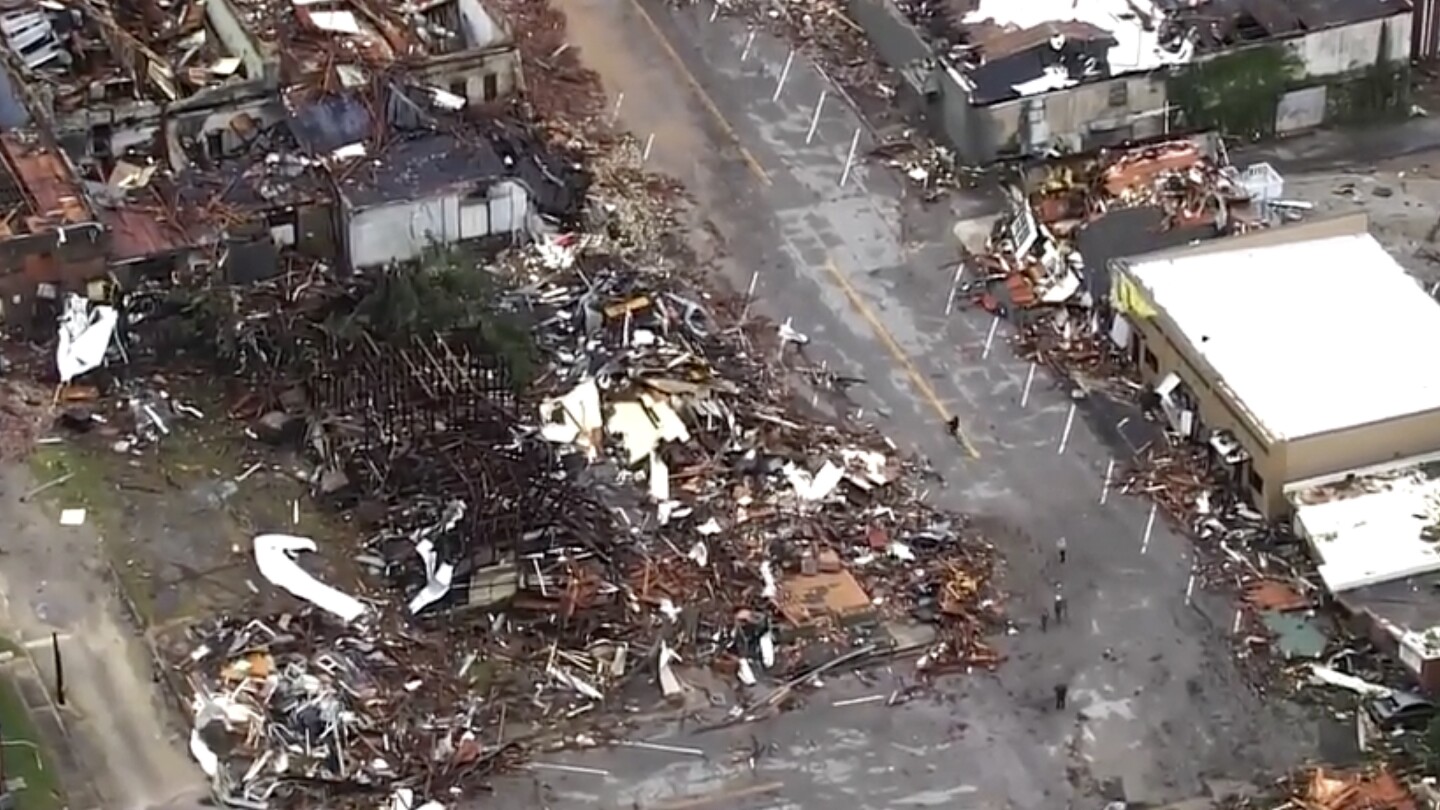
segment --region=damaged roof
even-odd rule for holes
[[[1149,70],[1190,61],[1195,54],[1387,17],[1410,9],[1406,0],[1028,0],[951,0],[947,4],[922,1],[908,5],[911,16],[940,38],[965,77],[972,83],[972,98],[975,104],[988,104],[1067,87],[1095,79]]]
[[[477,121],[432,114],[412,95],[393,87],[383,90],[384,100],[375,104],[359,93],[344,93],[293,104],[289,125],[301,147],[325,164],[347,202],[361,208],[393,202],[419,199],[464,189],[477,192],[502,179],[515,179],[525,186],[540,212],[559,219],[570,216],[584,198],[585,175],[519,126],[495,117]],[[382,112],[387,118],[382,124],[375,117]]]
[[[508,175],[506,164],[490,144],[482,139],[468,139],[446,132],[404,134],[388,143],[380,154],[355,159],[354,167],[335,171],[342,194],[352,205],[362,208],[392,202],[419,199],[460,187],[482,191],[492,183]]]
[[[0,151],[6,170],[0,177],[0,238],[37,233],[95,221],[89,202],[71,164],[61,151],[34,133],[13,131],[0,134]]]
[[[375,107],[389,111],[390,118],[400,117],[412,127],[396,126],[403,121],[377,121],[370,102],[359,93],[336,94],[295,106],[290,123],[292,132],[304,148],[329,166],[342,195],[353,205],[361,208],[391,202],[419,199],[456,186],[473,185],[497,179],[506,174],[506,164],[484,138],[464,138],[456,134],[418,126],[429,122],[418,119],[398,92],[385,91],[385,101]],[[376,151],[375,143],[385,144]]]
[[[510,36],[501,23],[488,13],[478,0],[433,0],[417,3],[386,3],[381,0],[215,0],[230,3],[246,32],[279,54],[289,76],[304,75],[336,64],[380,70],[396,61],[488,49],[511,44]],[[363,74],[352,71],[348,87],[364,82]]]
[[[1152,69],[1189,60],[1194,52],[1182,42],[1165,40],[1163,26],[1156,24],[1165,16],[1148,0],[1037,0],[1021,3],[998,0],[975,0],[968,10],[956,18],[959,50],[955,55],[965,75],[973,82],[974,103],[985,104],[1070,86],[1089,79]]]
[[[1156,7],[1176,23],[1184,25],[1195,32],[1198,50],[1215,50],[1245,43],[1295,35],[1386,17],[1409,10],[1408,0],[1206,0],[1198,6],[1188,0],[1155,0]]]
[[[98,216],[109,232],[110,245],[108,255],[112,262],[120,264],[171,254],[189,248],[192,242],[189,234],[165,215],[158,206],[128,202],[112,208],[101,207]]]
[[[23,0],[0,13],[0,32],[10,53],[28,69],[44,77],[54,89],[54,105],[61,112],[144,101],[163,103],[174,102],[229,83],[249,79],[243,59],[231,52],[213,31],[212,4],[191,0],[177,9],[155,0],[118,4],[73,0],[64,4]]]
[[[1335,594],[1440,571],[1440,549],[1434,542],[1440,535],[1440,463],[1431,456],[1403,464],[1356,471],[1287,487],[1287,496],[1295,510],[1295,524],[1309,542],[1319,562],[1318,570],[1329,591]]]

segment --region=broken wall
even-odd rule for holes
[[[60,245],[55,231],[40,233],[0,241],[0,303],[0,328],[24,327],[37,316],[44,317],[54,313],[36,311],[48,302],[59,302],[65,292],[84,292],[87,282],[105,276],[108,240],[102,227],[96,222],[68,228],[65,243]],[[46,317],[44,323],[53,323]]]
[[[867,38],[885,62],[904,78],[908,91],[923,95],[929,72],[934,69],[932,52],[918,31],[889,0],[849,0],[847,6],[850,14],[864,30]]]
[[[971,104],[969,90],[953,67],[942,66],[931,72],[927,86],[926,105],[927,120],[938,136],[953,147],[961,161],[976,164],[990,163],[1003,154],[1005,142],[996,131],[996,122],[980,108]]]
[[[1412,13],[1407,10],[1401,14],[1308,33],[1300,37],[1288,40],[1287,45],[1301,61],[1305,77],[1325,77],[1349,73],[1376,65],[1381,59],[1381,44],[1385,44],[1384,60],[1398,65],[1408,62],[1411,39]]]
[[[89,156],[107,149],[110,155],[120,154],[131,148],[142,148],[153,140],[160,130],[163,113],[161,105],[144,101],[135,101],[112,105],[92,105],[53,117],[55,135],[70,154]]]
[[[978,109],[990,122],[990,136],[998,142],[1002,151],[1013,154],[1033,154],[1044,151],[1051,143],[1060,143],[1075,151],[1082,151],[1128,139],[1142,139],[1162,135],[1165,129],[1166,85],[1163,73],[1127,75],[986,106]],[[1037,107],[1043,112],[1043,126],[1038,127],[1026,112]]]
[[[521,60],[517,49],[510,45],[497,45],[484,50],[473,50],[433,57],[409,71],[412,78],[420,83],[436,87],[466,98],[469,104],[481,104],[511,97],[523,91]]]
[[[353,210],[348,217],[347,238],[350,265],[355,268],[366,268],[418,259],[431,244],[448,244],[520,231],[528,227],[531,210],[531,196],[523,185],[513,180],[506,180],[470,194],[463,194],[458,191],[413,201],[400,201]]]
[[[301,254],[320,259],[332,259],[339,254],[340,248],[337,237],[337,212],[334,206],[327,204],[315,204],[294,209],[295,247]],[[271,218],[271,230],[278,243],[282,241],[281,235],[275,233],[276,229],[275,218]]]
[[[432,242],[447,243],[455,239],[458,228],[458,198],[453,195],[443,197],[397,202],[351,212],[347,228],[348,255],[351,266],[355,268],[379,267],[394,261],[409,261],[421,256],[426,246]]]
[[[1139,340],[1138,351],[1143,359],[1138,366],[1143,382],[1152,388],[1173,373],[1182,381],[1198,407],[1199,422],[1207,429],[1227,430],[1250,456],[1254,474],[1246,483],[1246,495],[1254,506],[1269,517],[1280,515],[1288,509],[1283,490],[1286,465],[1286,444],[1272,441],[1236,402],[1228,389],[1209,366],[1199,359],[1199,355],[1163,312],[1154,311],[1149,317],[1127,316]],[[1124,270],[1116,270],[1116,280],[1123,278]]]
[[[166,134],[168,143],[183,147],[187,143],[195,143],[211,160],[243,151],[250,137],[285,120],[285,110],[279,102],[270,97],[259,96],[220,105],[178,113],[168,120]],[[171,151],[172,161],[179,161],[183,154]]]
[[[227,0],[207,0],[205,7],[207,26],[230,54],[240,59],[248,79],[264,81],[269,87],[278,84],[278,60],[271,54],[263,53],[257,43],[246,30],[234,8]]]
[[[890,0],[848,0],[846,7],[885,63],[902,77],[901,92],[922,109],[927,123],[934,134],[954,148],[960,161],[970,163],[987,163],[997,158],[1001,142],[992,134],[990,121],[970,104],[969,91],[953,69],[937,58],[919,31]]]
[[[1419,62],[1431,61],[1440,55],[1440,0],[1414,0],[1411,24],[1410,58]]]
[[[487,12],[479,0],[456,0],[465,30],[468,49],[485,49],[504,44],[511,44],[510,36],[501,24]]]

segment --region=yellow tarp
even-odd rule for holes
[[[1113,275],[1112,294],[1112,302],[1116,309],[1125,314],[1137,318],[1151,319],[1157,314],[1154,308],[1137,285],[1127,276],[1121,272]]]

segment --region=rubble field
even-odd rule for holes
[[[226,802],[296,801],[317,791],[462,794],[536,745],[614,736],[617,721],[677,710],[720,724],[743,722],[789,706],[819,674],[910,651],[929,675],[999,663],[983,641],[1000,617],[990,586],[993,551],[965,521],[922,505],[923,475],[863,429],[815,423],[774,363],[806,338],[787,325],[734,330],[735,303],[693,294],[693,281],[632,267],[603,249],[605,237],[568,236],[501,258],[502,307],[531,325],[538,371],[531,395],[515,393],[514,369],[479,327],[430,332],[434,322],[406,327],[409,297],[429,295],[393,273],[345,285],[312,276],[230,297],[232,311],[201,307],[218,358],[245,382],[242,394],[204,406],[145,369],[194,313],[157,314],[115,339],[128,360],[61,387],[59,419],[33,458],[44,492],[65,515],[80,509],[113,537],[159,536],[119,548],[142,619],[152,622],[197,715],[190,748]],[[297,565],[323,545],[332,565]],[[144,515],[149,496],[168,510]],[[184,546],[184,560],[161,556]]]
[[[32,442],[36,490],[64,525],[89,524],[103,535],[107,559],[162,661],[162,679],[189,720],[188,749],[221,804],[240,807],[437,806],[483,794],[490,776],[522,766],[538,750],[625,740],[626,729],[649,718],[682,716],[704,728],[747,723],[799,705],[830,676],[906,655],[921,678],[999,665],[985,638],[1003,625],[994,549],[968,520],[924,505],[929,476],[866,427],[817,418],[806,389],[835,392],[846,382],[803,361],[804,333],[750,317],[751,301],[708,291],[710,282],[679,246],[678,188],[639,169],[638,144],[601,131],[592,76],[555,55],[561,22],[533,3],[515,6],[522,53],[553,55],[532,89],[549,135],[587,157],[591,197],[578,223],[486,258],[440,251],[415,267],[337,278],[321,263],[293,258],[273,280],[238,289],[187,278],[129,289],[108,304],[66,298],[52,367],[24,358],[38,384],[12,419],[16,446]],[[891,705],[914,697],[905,688],[885,697]]]
[[[700,730],[740,727],[826,700],[826,682],[886,664],[902,674],[895,689],[852,700],[894,706],[925,696],[937,678],[985,673],[1005,664],[995,636],[1009,632],[1001,555],[983,521],[933,508],[927,497],[939,478],[842,405],[851,380],[809,360],[801,326],[762,319],[749,295],[721,289],[687,247],[684,189],[644,169],[645,146],[614,130],[594,76],[569,52],[564,17],[543,3],[500,0],[527,69],[528,97],[508,110],[563,157],[585,199],[520,244],[494,240],[475,250],[439,248],[406,266],[344,275],[324,261],[283,253],[277,273],[239,287],[199,275],[140,280],[110,297],[61,296],[55,345],[39,354],[19,347],[0,382],[0,458],[27,456],[38,499],[62,527],[89,526],[158,663],[157,675],[184,728],[178,736],[218,805],[261,810],[315,806],[428,810],[483,800],[498,776],[534,767],[541,752],[611,746],[694,753],[641,735],[658,720]],[[1178,140],[1128,152],[1022,167],[1011,212],[968,237],[951,299],[1017,322],[1016,352],[1073,386],[1075,400],[1104,401],[1128,415],[1114,428],[1135,456],[1106,475],[1106,492],[1145,499],[1198,542],[1192,585],[1232,595],[1239,606],[1223,636],[1261,694],[1323,696],[1327,712],[1347,720],[1363,714],[1367,683],[1393,674],[1362,642],[1339,652],[1302,545],[1227,493],[1194,449],[1168,436],[1167,421],[1094,312],[1110,292],[1081,231],[1107,215],[1145,211],[1171,237],[1222,219],[1227,234],[1268,227],[1251,184],[1201,143]],[[1428,284],[1437,222],[1420,231],[1432,174],[1425,163],[1362,175],[1288,178],[1282,213],[1370,205],[1379,231]],[[896,92],[840,3],[815,0],[786,7],[739,1],[720,9],[786,35],[863,102],[888,101]],[[1400,781],[1414,770],[1382,767],[1309,771],[1240,807],[1370,808],[1415,806]],[[949,154],[907,131],[869,154],[924,188],[929,203],[965,182]],[[1414,734],[1384,748],[1419,758]]]

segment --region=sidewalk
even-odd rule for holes
[[[1322,130],[1279,141],[1268,142],[1231,150],[1231,160],[1237,167],[1267,161],[1283,173],[1308,172],[1344,168],[1399,157],[1440,147],[1440,117],[1418,117],[1399,122],[1368,127],[1355,127]]]
[[[50,689],[37,667],[31,651],[18,647],[7,651],[0,668],[0,720],[4,721],[6,739],[9,744],[4,754],[7,779],[23,778],[27,786],[19,797],[19,808],[58,808],[62,806],[83,810],[98,808],[102,805],[88,774],[76,755],[63,719],[50,694]],[[40,648],[42,653],[49,651],[47,646]]]

